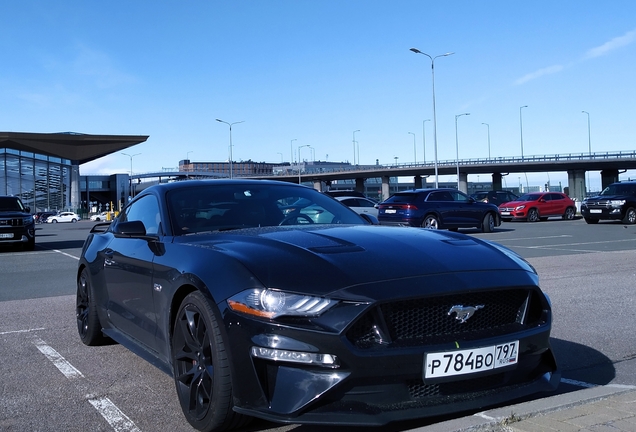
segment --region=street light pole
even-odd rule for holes
[[[425,119],[427,120],[423,120],[423,163],[426,164],[426,150],[425,152],[426,147],[425,143],[426,141],[425,126],[425,122],[430,121],[430,119]]]
[[[460,190],[460,181],[459,177],[460,173],[459,164],[458,140],[458,132],[457,121],[459,117],[466,115],[470,115],[470,113],[462,113],[464,114],[455,115],[455,119],[456,139],[456,160],[457,182],[457,190]]]
[[[488,132],[488,158],[490,161],[491,155],[490,136],[490,133],[489,124],[485,123],[482,123],[482,124],[487,126]]]
[[[520,112],[520,125],[521,153],[521,157],[523,161],[524,156],[523,139],[523,135],[522,116],[522,109],[527,107],[527,105],[523,106],[521,106],[519,110]]]
[[[361,130],[356,130],[354,131],[353,132],[353,165],[356,165],[356,143],[355,136],[356,132],[358,132]],[[359,161],[358,159],[358,163],[359,165]]]
[[[221,120],[217,118],[216,121],[219,122],[226,124],[229,126],[229,152],[230,150],[229,157],[229,175],[231,180],[233,177],[233,161],[232,146],[233,148],[232,139],[232,126],[235,124],[243,123],[244,121],[235,122],[231,123]]]
[[[439,57],[448,56],[454,54],[453,52],[450,52],[433,57],[415,48],[411,48],[410,51],[427,56],[431,60],[432,82],[432,90],[433,112],[434,138],[434,158],[435,180],[435,187],[438,188],[439,182],[438,168],[437,147],[437,131],[436,112],[435,91],[434,68],[434,60]]]
[[[414,155],[414,163],[417,164],[416,149],[416,137],[415,133],[409,132],[408,133],[412,135],[413,135]]]
[[[301,148],[306,147],[310,147],[310,145],[303,145],[298,147],[298,183],[300,186],[301,182],[301,172],[300,163],[302,159],[301,158],[301,154],[300,152]]]
[[[135,154],[131,155],[126,153],[121,153],[121,154],[129,157],[130,159],[130,192],[131,198],[134,197],[133,184],[132,175],[133,177],[133,157],[142,154],[140,153]]]
[[[583,111],[581,112],[587,115],[588,131],[588,146],[589,158],[591,159],[592,155],[591,154],[591,134],[590,119],[590,115],[587,111]],[[588,175],[588,192],[591,191],[591,187],[589,173],[589,169],[587,173]]]

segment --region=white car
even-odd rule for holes
[[[90,216],[90,220],[93,221],[106,221],[108,216],[108,212],[104,211],[106,212],[101,212],[101,213]]]
[[[378,218],[378,209],[375,207],[377,203],[367,198],[342,196],[334,198],[346,205],[359,214],[368,214]]]
[[[74,223],[80,220],[80,216],[72,212],[62,212],[57,215],[51,216],[48,217],[46,221],[47,223],[70,222]]]

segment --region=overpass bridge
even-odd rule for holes
[[[272,179],[297,183],[312,182],[316,189],[323,190],[323,184],[329,185],[334,180],[355,180],[356,190],[364,191],[364,181],[369,178],[382,178],[382,196],[385,200],[389,195],[389,183],[391,177],[414,177],[415,188],[420,188],[424,185],[423,178],[437,179],[440,175],[459,175],[459,190],[467,192],[468,175],[492,175],[493,190],[502,190],[502,178],[511,173],[552,172],[567,172],[569,192],[570,196],[581,201],[585,197],[586,185],[586,172],[591,171],[600,171],[602,188],[618,180],[619,173],[636,168],[636,151],[614,151],[610,152],[576,153],[517,157],[512,156],[487,158],[435,161],[428,161],[424,163],[404,163],[392,165],[353,165],[322,171],[311,171],[306,168],[312,165],[302,165],[300,170],[293,169],[281,174],[250,176],[241,176],[241,178]],[[133,175],[133,179],[147,179],[156,178],[160,179],[213,178],[228,178],[224,174],[208,172],[178,171],[165,170],[160,172]]]

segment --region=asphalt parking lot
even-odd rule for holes
[[[74,314],[75,302],[75,272],[83,241],[93,223],[82,221],[74,224],[38,225],[36,249],[33,253],[0,249],[0,357],[4,370],[0,388],[0,430],[13,431],[81,431],[192,431],[180,412],[171,378],[118,345],[90,348],[84,346],[78,338]],[[489,235],[466,229],[466,234],[499,242],[527,258],[540,274],[542,286],[552,299],[554,316],[552,344],[564,376],[559,392],[573,392],[591,385],[615,384],[636,385],[636,337],[632,329],[634,308],[633,283],[636,272],[636,227],[615,223],[585,224],[583,220],[565,221],[556,219],[538,223],[508,222]],[[314,431],[322,428],[296,425],[281,426],[255,420],[247,431]],[[407,430],[428,425],[431,419],[405,424],[398,424],[381,430]]]

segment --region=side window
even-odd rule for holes
[[[465,195],[458,191],[454,191],[456,192],[447,193],[451,196],[451,201],[460,202],[468,202],[469,200],[468,196]]]
[[[358,202],[358,206],[361,207],[366,207],[370,208],[375,206],[375,204],[370,201],[362,199],[359,199]]]
[[[347,200],[342,200],[341,202],[346,205],[351,207],[352,206],[358,206],[358,200],[354,199],[345,199]]]
[[[143,222],[147,234],[160,234],[161,221],[158,203],[156,197],[152,195],[147,195],[132,203],[125,211],[120,220],[121,222],[130,221],[139,221]]]
[[[550,199],[553,201],[561,200],[564,198],[561,195],[557,194],[550,194]]]

